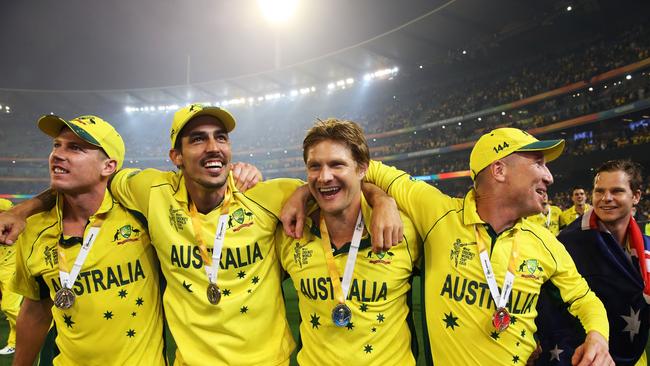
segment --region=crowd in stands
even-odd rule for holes
[[[650,23],[633,26],[629,31],[613,37],[599,36],[558,54],[547,54],[517,61],[483,75],[475,74],[442,82],[430,82],[424,73],[406,72],[392,80],[379,82],[362,92],[354,88],[324,96],[308,96],[324,101],[318,104],[306,99],[298,102],[284,101],[251,107],[237,107],[232,110],[239,122],[233,136],[234,159],[255,163],[263,171],[273,171],[268,176],[303,176],[301,146],[302,137],[316,117],[325,118],[334,116],[359,122],[369,136],[372,157],[379,158],[390,155],[445,147],[474,140],[484,132],[496,127],[507,126],[529,129],[621,106],[650,97],[650,69],[641,69],[631,73],[631,79],[619,78],[603,81],[593,86],[594,90],[581,89],[507,111],[481,115],[481,119],[473,118],[381,138],[372,134],[417,126],[467,114],[509,103],[595,76],[650,57]],[[0,160],[0,175],[31,178],[35,187],[42,183],[36,179],[46,177],[45,159],[50,149],[50,141],[34,126],[38,113],[18,112],[0,116],[0,141],[5,157],[19,157],[18,164]],[[164,162],[168,149],[168,131],[172,113],[135,114],[128,116],[119,111],[105,118],[117,125],[127,144],[127,159],[148,161],[141,166],[174,167]],[[583,155],[596,151],[650,143],[650,128],[647,123],[632,131],[630,127],[611,128],[609,124],[586,125],[562,137],[568,140],[566,155]],[[414,175],[423,175],[466,170],[469,149],[453,153],[427,155],[417,159],[397,159],[389,162]],[[15,186],[17,192],[28,193],[18,183],[2,181],[4,191]],[[41,162],[24,162],[19,158],[41,158]],[[480,57],[469,62],[481,63]]]

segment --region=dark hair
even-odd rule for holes
[[[352,155],[357,164],[362,165],[368,165],[370,160],[368,145],[362,130],[359,125],[351,121],[330,118],[325,120],[318,120],[308,131],[306,136],[303,141],[303,159],[306,164],[308,149],[320,142],[327,140],[332,140],[343,144],[350,149]]]
[[[629,181],[630,188],[634,192],[641,189],[643,180],[642,179],[642,169],[641,165],[628,159],[623,159],[621,160],[611,160],[604,163],[598,168],[596,172],[596,176],[602,172],[610,172],[621,171],[627,174]]]

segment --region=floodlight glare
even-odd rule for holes
[[[566,10],[569,12],[572,11],[572,6],[567,6]]]
[[[257,0],[258,4],[266,20],[273,24],[277,24],[285,22],[294,14],[298,4],[298,0]]]
[[[626,80],[630,80],[632,77],[632,76],[628,74],[627,76],[626,74]]]

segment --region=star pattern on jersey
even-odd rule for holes
[[[143,300],[140,296],[136,301],[136,305],[138,306],[142,306],[144,301]]]
[[[225,296],[229,296],[231,294],[231,290],[229,289],[223,289],[222,294]]]
[[[622,332],[629,332],[630,342],[633,342],[634,336],[639,333],[640,327],[640,320],[639,318],[640,310],[636,311],[630,306],[630,316],[622,315],[621,316],[626,323],[626,325]]]
[[[362,312],[366,312],[368,308],[367,304],[363,303],[360,306],[360,311]]]
[[[560,359],[560,354],[565,351],[564,350],[559,348],[557,344],[556,344],[554,348],[549,351],[550,355],[550,361],[557,360],[559,363]]]
[[[248,289],[247,291],[248,293],[252,293],[252,289]]]
[[[63,316],[64,320],[64,322],[68,328],[72,328],[72,327],[75,323],[72,319],[72,317],[73,316],[64,314]]]
[[[131,316],[134,317],[138,314],[134,311],[134,312],[131,313]]]
[[[372,352],[373,350],[373,349],[372,345],[368,344],[364,346],[364,352],[368,354]]]
[[[124,289],[123,289],[118,292],[118,296],[121,298],[125,298],[127,296],[128,292]]]
[[[240,309],[240,313],[242,314],[246,314],[248,311],[248,307],[246,306],[242,306]]]
[[[513,364],[517,364],[519,361],[519,357],[518,355],[514,355],[512,359]]]
[[[315,312],[314,314],[311,314],[311,318],[310,322],[312,325],[312,329],[318,329],[318,328],[321,324],[319,320],[320,320],[320,316],[317,316]]]
[[[377,331],[377,328],[376,327],[372,327],[371,329],[371,333],[372,331],[373,333]]]
[[[510,324],[512,325],[516,324],[517,320],[516,316],[512,315],[510,320]]]
[[[522,330],[520,334],[522,336],[520,337],[525,337],[526,335],[526,330]]]
[[[451,312],[448,314],[445,313],[445,318],[442,320],[445,322],[446,328],[447,328],[451,327],[453,331],[455,326],[459,326],[458,321],[457,323],[458,317],[453,316],[452,312]]]
[[[253,277],[251,281],[252,281],[253,284],[257,284],[259,281],[260,280],[258,276],[254,276],[256,277]]]
[[[347,329],[349,330],[353,330],[354,326],[353,322],[349,322],[346,326]]]
[[[113,312],[111,311],[106,311],[103,316],[106,320],[112,319],[113,317]]]
[[[495,340],[498,340],[500,337],[499,333],[495,331],[492,331],[492,333],[490,335],[491,338]]]
[[[379,323],[383,323],[385,319],[385,316],[381,313],[379,313],[376,318]]]
[[[129,329],[126,333],[126,335],[130,338],[134,337],[136,333],[136,331],[132,329]]]
[[[183,282],[183,286],[188,292],[192,293],[194,291],[191,288],[192,284],[190,282],[189,284],[184,281]]]
[[[245,276],[246,275],[245,271],[239,271],[237,274],[237,276],[239,279],[243,279]]]

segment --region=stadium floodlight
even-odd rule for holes
[[[480,117],[478,117],[477,120],[480,121],[483,119]]]
[[[629,74],[625,76],[626,80],[631,80],[632,76]]]
[[[502,111],[501,114],[503,116],[507,115],[506,114],[505,111]]]
[[[292,17],[296,10],[298,4],[298,0],[257,0],[258,4],[265,18],[269,23],[276,24],[284,23],[285,22]]]
[[[467,54],[467,51],[466,50],[462,50],[462,54],[465,55]]]
[[[372,74],[365,74],[363,78],[363,80],[367,82],[368,81],[372,80],[373,77]]]
[[[354,83],[354,79],[352,78],[347,78],[345,81],[345,83],[349,85],[349,84],[353,84]]]
[[[290,93],[291,96],[294,97],[298,95],[300,93],[296,90],[291,90]]]
[[[589,87],[588,90],[589,91],[593,91],[593,87]]]
[[[568,5],[566,9],[567,11],[568,12],[572,11],[572,7],[570,4],[569,7]]]
[[[419,65],[419,69],[423,69],[423,65]]]
[[[336,86],[339,86],[340,87],[345,85],[345,80],[340,80],[336,82]]]
[[[333,90],[335,88],[335,84],[333,83],[329,83],[327,86],[328,90]]]

